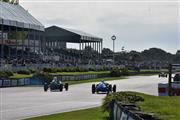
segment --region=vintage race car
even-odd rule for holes
[[[63,87],[67,92],[69,87],[68,83],[63,84],[62,81],[58,80],[57,79],[55,76],[50,84],[44,83],[44,90],[45,92],[49,90],[47,89],[50,89],[50,91],[61,91],[59,92],[63,91]]]
[[[162,71],[159,75],[159,79],[161,77],[166,77],[167,79],[167,74],[163,72]]]
[[[107,83],[103,81],[99,82],[101,83],[96,84],[92,84],[92,94],[98,93],[101,92],[109,94],[107,93],[111,92],[116,92],[116,85],[111,86],[113,85]]]

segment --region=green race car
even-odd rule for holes
[[[55,76],[50,84],[44,83],[44,91],[47,92],[49,88],[51,92],[52,91],[61,91],[59,92],[63,91],[63,87],[67,92],[69,87],[68,83],[63,84],[62,81],[56,79],[58,78],[56,77]]]

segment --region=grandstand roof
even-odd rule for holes
[[[35,30],[44,31],[44,26],[36,19],[32,16],[29,12],[19,5],[9,4],[11,3],[1,2],[0,0],[0,24],[2,24],[10,26],[15,26],[23,28],[33,29]]]
[[[45,29],[46,40],[60,40],[66,42],[78,43],[83,42],[101,42],[102,40],[103,39],[96,36],[92,35],[88,33],[87,33],[77,30],[66,28],[64,28],[56,26],[52,26]]]

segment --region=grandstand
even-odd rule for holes
[[[0,1],[0,57],[1,65],[4,64],[42,64],[47,63],[51,64],[55,62],[65,64],[77,64],[82,63],[83,60],[86,65],[90,61],[99,61],[101,50],[102,52],[102,42],[103,42],[102,38],[97,37],[93,35],[81,31],[65,28],[61,28],[56,26],[52,26],[45,29],[43,25],[26,10],[18,4],[12,4],[5,2]],[[69,43],[75,43],[79,44],[79,50],[71,49],[67,49],[66,44]]]
[[[46,48],[55,49],[61,49],[61,48],[65,49],[67,43],[79,43],[79,50],[82,50],[86,48],[86,47],[90,47],[91,48],[99,53],[101,53],[102,49],[102,42],[103,42],[102,38],[100,38],[90,34],[77,30],[66,28],[64,28],[56,26],[52,26],[45,29],[45,34],[46,40],[45,42]]]
[[[42,53],[43,51],[42,47],[44,39],[44,26],[37,20],[26,10],[18,4],[12,4],[4,2],[0,2],[0,50],[0,55],[1,59],[5,59],[10,58],[8,59],[18,58],[22,58],[20,59],[27,58],[35,58],[36,56],[37,55]]]
[[[48,53],[48,51],[53,51],[57,53],[61,53],[60,56],[64,58],[72,58],[73,60],[78,61],[77,59],[80,59],[84,61],[88,61],[93,59],[96,58],[97,60],[100,59],[100,54],[102,51],[102,47],[103,39],[93,35],[77,30],[55,26],[52,26],[45,29],[45,49],[46,47],[45,53]],[[74,43],[79,44],[79,51],[72,50],[66,51],[65,50],[67,47],[67,43]],[[95,54],[97,56],[92,56]],[[65,57],[62,56],[65,55]]]

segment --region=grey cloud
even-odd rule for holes
[[[104,46],[107,47],[112,48],[111,38],[110,40],[111,35],[116,34],[118,39],[116,46],[116,51],[120,50],[121,46],[125,46],[129,50],[133,49],[138,50],[142,50],[149,47],[161,47],[166,50],[173,52],[175,52],[178,47],[179,35],[178,24],[179,20],[178,11],[179,8],[178,5],[173,5],[176,3],[169,3],[169,5],[166,3],[149,3],[139,5],[135,5],[134,3],[77,3],[59,3],[61,2],[56,3],[54,2],[44,3],[22,2],[23,6],[30,11],[30,13],[43,23],[46,26],[52,25],[56,25],[65,26],[91,33],[97,36],[103,37],[104,41]],[[169,42],[171,37],[173,42],[171,43]]]

